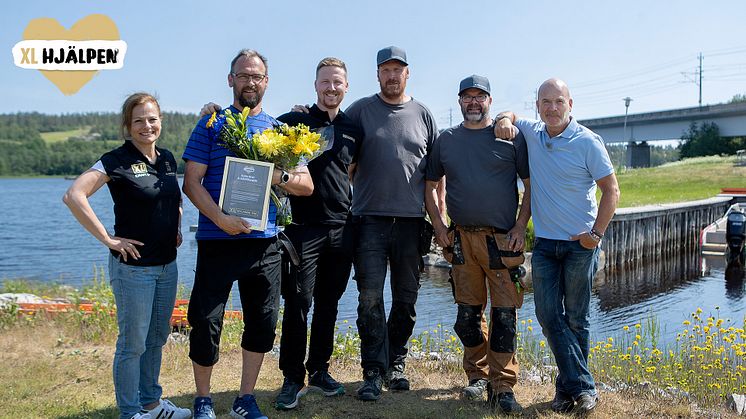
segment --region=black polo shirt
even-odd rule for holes
[[[329,118],[329,114],[314,104],[307,113],[292,112],[279,116],[277,120],[292,126],[304,124],[313,130],[320,133],[327,142],[326,151],[308,163],[308,168],[314,184],[314,191],[311,196],[303,197],[290,195],[293,223],[302,224],[317,224],[340,225],[345,223],[350,209],[352,194],[348,174],[348,168],[355,153],[356,145],[362,137],[362,129],[341,111],[337,115],[332,122]]]
[[[181,194],[176,174],[177,165],[171,151],[156,147],[158,154],[155,164],[150,164],[147,158],[128,140],[122,146],[104,154],[100,160],[110,180],[107,184],[114,203],[115,227],[115,236],[141,241],[145,245],[137,247],[142,258],[135,260],[131,257],[127,259],[127,264],[139,266],[152,266],[170,263],[176,258],[176,240],[179,223],[179,209]],[[112,251],[113,256],[120,253]]]

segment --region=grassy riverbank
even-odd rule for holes
[[[80,291],[61,286],[49,286],[21,281],[5,281],[0,292],[31,292],[49,297],[63,296],[74,301],[85,299],[93,301],[98,309],[89,317],[74,313],[55,316],[18,317],[13,305],[0,311],[0,377],[0,401],[0,417],[69,418],[108,418],[116,416],[111,371],[116,324],[110,313],[111,292],[104,281],[97,281]],[[656,345],[659,327],[653,322],[625,326],[617,335],[594,343],[591,354],[591,367],[598,381],[602,402],[592,417],[737,417],[723,408],[726,394],[746,392],[746,337],[743,319],[721,319],[698,310],[684,323],[676,348],[660,348]],[[440,327],[413,337],[408,371],[413,383],[412,391],[405,393],[386,393],[377,404],[356,401],[354,394],[361,381],[358,357],[359,338],[350,328],[337,334],[332,372],[346,387],[347,395],[329,400],[313,394],[303,398],[299,410],[278,413],[271,406],[282,382],[275,351],[267,356],[257,390],[260,407],[272,417],[365,418],[383,417],[390,418],[494,417],[493,413],[482,403],[469,403],[458,400],[459,389],[466,383],[460,364],[461,345],[449,329]],[[522,369],[515,395],[526,409],[526,417],[560,417],[549,410],[555,369],[544,340],[523,338],[537,325],[521,320],[518,344]],[[213,386],[219,417],[226,417],[239,382],[241,323],[228,319],[223,336],[221,361],[216,368]],[[185,336],[176,334],[165,348],[161,381],[167,396],[180,405],[190,406],[194,390]]]
[[[719,157],[714,156],[688,159],[651,168],[626,169],[617,173],[621,194],[620,207],[629,207],[654,204],[669,203],[710,198],[720,193],[720,188],[727,187],[746,187],[746,166],[735,166],[735,157]]]

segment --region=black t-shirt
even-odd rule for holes
[[[328,113],[313,104],[308,113],[292,112],[280,116],[276,119],[291,126],[304,124],[321,135],[327,141],[326,150],[307,164],[314,184],[314,191],[311,196],[303,197],[290,195],[293,222],[299,224],[318,224],[337,225],[344,224],[350,209],[352,195],[348,175],[348,168],[355,153],[356,145],[362,137],[362,130],[348,117],[341,110],[331,122]]]
[[[115,227],[115,236],[141,241],[145,245],[137,247],[141,256],[137,261],[130,257],[125,263],[138,266],[152,266],[170,263],[176,258],[176,240],[179,224],[179,210],[181,194],[176,174],[176,163],[172,153],[165,149],[157,148],[158,154],[155,164],[151,164],[130,141],[125,141],[122,146],[104,154],[100,159],[107,174],[111,180],[107,184],[114,203]],[[116,257],[120,253],[111,251]]]

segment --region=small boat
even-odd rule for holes
[[[744,245],[746,242],[746,202],[736,202],[730,206],[723,216],[702,230],[700,239],[701,247],[701,251],[703,255],[723,255],[728,265],[736,264],[744,267],[746,256],[746,252],[744,252]]]

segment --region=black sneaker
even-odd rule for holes
[[[275,401],[275,407],[280,410],[287,410],[294,409],[298,405],[300,397],[305,393],[303,383],[298,383],[286,377],[284,380],[282,388]]]
[[[461,394],[462,399],[470,400],[474,401],[479,400],[483,400],[487,388],[488,380],[481,378],[470,380],[468,385],[462,389]]]
[[[520,414],[523,410],[522,406],[516,401],[513,392],[502,392],[495,394],[490,383],[488,383],[487,387],[488,399],[488,403],[491,409],[496,410],[498,407],[504,414]]]
[[[396,391],[406,391],[410,390],[410,383],[404,371],[404,366],[395,366],[387,371],[385,383],[386,383],[389,390]]]
[[[382,391],[383,380],[378,370],[370,370],[364,372],[364,381],[362,386],[357,391],[359,400],[366,401],[375,401],[379,399]]]
[[[554,412],[559,413],[569,413],[574,407],[574,400],[569,396],[564,393],[557,391],[555,396],[551,403],[551,408]]]
[[[338,382],[326,371],[317,371],[310,375],[308,386],[319,390],[326,396],[333,396],[345,394],[345,388]]]
[[[593,410],[596,406],[598,401],[598,395],[581,394],[575,401],[575,411],[580,414],[586,414]]]

